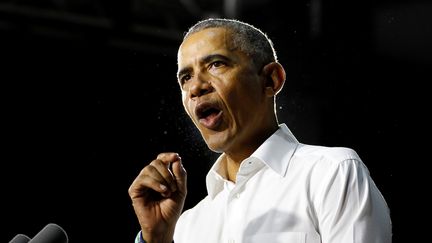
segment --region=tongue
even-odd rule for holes
[[[220,116],[220,112],[213,112],[211,113],[205,117],[200,119],[200,123],[204,125],[206,127],[212,129],[210,128],[215,128],[218,124],[218,123]]]

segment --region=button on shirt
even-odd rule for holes
[[[223,162],[224,153],[221,155],[210,170],[206,179],[208,195],[194,207],[184,212],[177,223],[174,238],[174,243],[218,243],[243,242],[252,243],[256,242],[279,243],[391,243],[391,224],[388,208],[384,199],[371,178],[367,169],[354,150],[347,148],[335,148],[307,145],[299,143],[284,123],[276,132],[270,137],[248,158],[242,161],[236,179],[236,183],[226,180]]]

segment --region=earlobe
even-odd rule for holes
[[[266,95],[273,96],[275,96],[282,88],[284,84],[286,76],[285,70],[281,64],[277,62],[272,62],[263,67],[263,72],[266,77],[265,87],[265,91]]]
[[[265,91],[266,95],[272,97],[276,95],[275,90],[274,92],[273,88],[267,86],[265,89]]]

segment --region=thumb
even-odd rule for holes
[[[185,169],[183,166],[181,158],[179,156],[179,159],[173,162],[172,163],[172,169],[177,185],[179,191],[185,194],[186,194],[187,190],[187,174]]]

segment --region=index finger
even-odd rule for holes
[[[157,157],[157,159],[163,162],[168,165],[173,162],[180,160],[180,157],[178,153],[171,152],[167,152],[165,153],[160,153]]]

